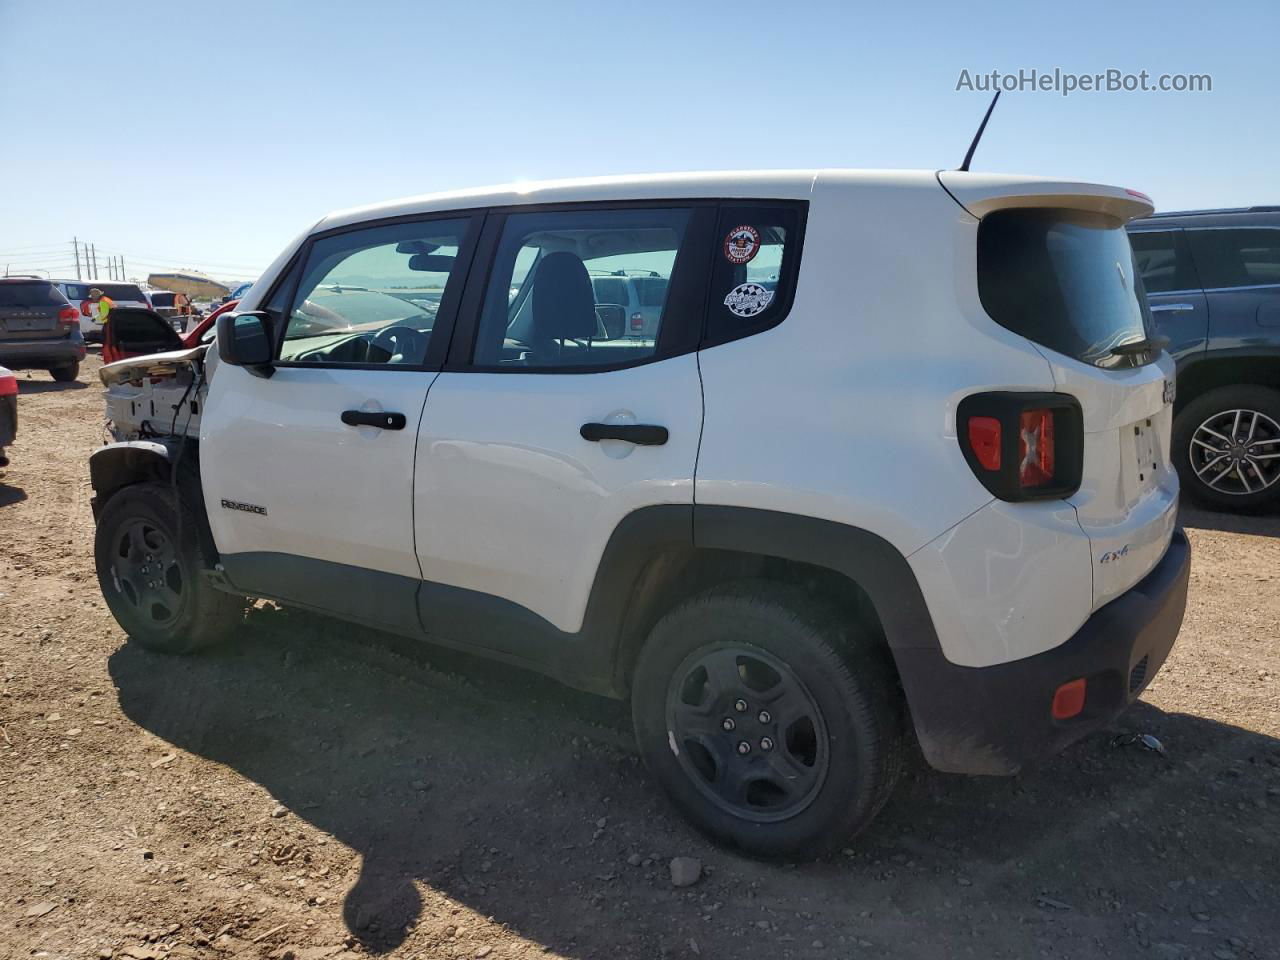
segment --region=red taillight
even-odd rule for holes
[[[1021,412],[1020,416],[1019,439],[1019,480],[1022,487],[1041,487],[1054,480],[1054,413],[1047,409],[1034,409]]]
[[[965,458],[977,478],[993,495],[1008,502],[1069,496],[1079,488],[1082,472],[1083,450],[1082,412],[1076,399],[1062,394],[1007,391],[975,394],[963,399],[957,409],[957,436]]]
[[[0,397],[13,395],[17,395],[18,391],[18,385],[16,377],[10,376],[0,376]]]
[[[80,313],[75,306],[68,305],[60,309],[58,316],[58,321],[66,326],[78,326]]]
[[[975,416],[968,420],[968,439],[975,456],[984,469],[994,471],[999,470],[1001,466],[1001,443],[1002,433],[1000,421],[993,417]]]
[[[643,313],[637,312],[630,315],[630,329],[633,331],[642,331],[644,323]]]

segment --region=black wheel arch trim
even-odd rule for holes
[[[95,493],[93,507],[95,518],[102,507],[120,488],[147,481],[169,482],[176,444],[145,440],[110,443],[93,452],[89,459],[90,480]]]
[[[202,554],[210,567],[218,561],[218,555],[204,504],[199,465],[198,442],[167,438],[163,440],[135,440],[110,443],[94,451],[89,458],[90,480],[95,494],[90,503],[96,521],[103,507],[119,491],[137,484],[151,482],[172,486],[176,483],[176,492],[181,501],[198,519],[197,533]]]

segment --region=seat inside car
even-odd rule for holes
[[[541,365],[555,365],[574,362],[575,355],[589,353],[590,340],[601,336],[600,323],[596,310],[594,291],[588,271],[581,258],[569,251],[559,251],[548,254],[538,265],[531,290],[532,318],[529,334],[530,355],[525,362]],[[566,352],[565,341],[588,340],[588,350],[579,350],[572,346]]]

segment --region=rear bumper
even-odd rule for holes
[[[1012,774],[1035,759],[1054,753],[1079,737],[1109,725],[1141,692],[1164,663],[1182,624],[1189,578],[1190,550],[1185,533],[1176,528],[1163,558],[1139,583],[1095,612],[1069,640],[1048,651],[1006,663],[980,667],[959,666],[947,660],[938,646],[896,647],[894,655],[924,754],[934,768],[948,772]],[[1055,720],[1050,712],[1054,693],[1061,684],[1083,677],[1088,681],[1084,711],[1067,721]]]
[[[79,337],[61,337],[63,338],[22,341],[10,341],[0,342],[0,364],[13,369],[49,368],[84,360],[85,348],[83,340]]]

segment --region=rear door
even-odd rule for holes
[[[1180,228],[1153,228],[1138,226],[1130,231],[1130,239],[1156,331],[1170,339],[1168,351],[1179,363],[1203,352],[1206,348],[1209,323],[1209,311],[1192,258],[1185,231]]]
[[[694,471],[702,420],[702,395],[696,354],[715,206],[674,201],[655,205],[572,205],[528,211],[517,208],[491,214],[476,262],[493,263],[486,283],[470,288],[449,364],[432,388],[419,431],[413,521],[423,579],[422,618],[429,632],[447,632],[445,608],[459,590],[502,601],[501,607],[562,632],[578,632],[604,548],[624,517],[645,506],[692,505]],[[636,336],[608,321],[618,306],[606,283],[593,287],[591,276],[627,275],[639,271],[669,280],[661,313],[649,336]],[[528,631],[490,631],[476,642],[515,655],[529,656],[533,635]]]
[[[278,322],[277,359],[269,377],[225,364],[215,369],[201,431],[201,468],[212,531],[230,580],[250,592],[277,597],[393,629],[417,630],[416,595],[420,574],[414,546],[413,472],[419,418],[448,344],[448,327],[469,266],[479,216],[455,214],[342,229],[315,237],[300,254],[300,267],[280,281],[267,299],[266,312]]]
[[[995,321],[1034,342],[1050,364],[1056,391],[1074,396],[1082,408],[1084,436],[1082,484],[1068,500],[1091,544],[1095,609],[1130,588],[1158,562],[1167,547],[1176,519],[1178,483],[1170,458],[1174,364],[1169,354],[1127,350],[1154,333],[1133,252],[1124,228],[1125,212],[1149,212],[1145,204],[1117,202],[1113,196],[1074,196],[1062,207],[1063,196],[1050,194],[1036,207],[1034,195],[983,213],[978,234],[979,289],[984,308]]]

